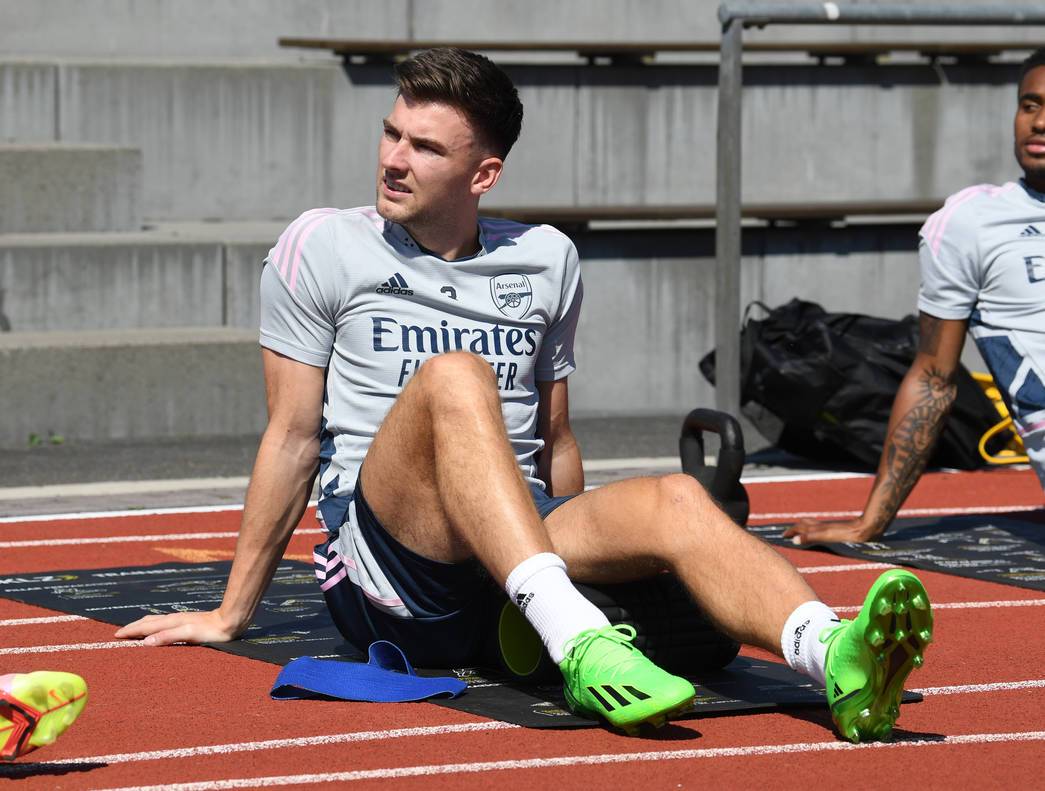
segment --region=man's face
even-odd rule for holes
[[[379,146],[376,207],[382,217],[409,227],[430,225],[469,208],[473,199],[473,180],[483,156],[469,123],[456,109],[443,104],[419,102],[400,96],[383,124],[384,129]]]
[[[1019,99],[1014,125],[1015,153],[1017,160],[1027,179],[1037,189],[1041,189],[1045,181],[1045,65],[1031,69],[1024,77],[1019,88]]]

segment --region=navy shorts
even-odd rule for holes
[[[497,657],[495,625],[505,598],[504,592],[476,560],[455,564],[428,559],[403,546],[384,529],[366,502],[361,485],[357,479],[354,499],[357,527],[372,555],[412,617],[399,617],[374,604],[348,576],[333,546],[338,533],[333,531],[327,541],[315,547],[316,573],[322,585],[327,605],[336,626],[349,643],[365,654],[368,645],[375,640],[388,640],[400,647],[412,664],[421,667],[447,667],[489,663]],[[530,486],[541,519],[572,497],[551,497],[538,487]]]

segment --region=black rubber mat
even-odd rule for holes
[[[0,596],[29,604],[117,625],[127,624],[146,614],[211,609],[219,604],[231,563],[167,564],[145,567],[63,571],[0,578]],[[282,562],[261,603],[254,623],[240,640],[210,646],[229,653],[281,665],[301,655],[358,662],[364,658],[340,636],[330,619],[310,565],[294,561]],[[522,683],[499,671],[480,668],[418,670],[421,675],[455,675],[469,682],[468,692],[453,700],[433,700],[440,705],[528,727],[589,727],[596,724],[567,712],[559,684]],[[784,665],[739,657],[725,669],[702,673],[695,681],[698,693],[694,715],[785,707],[824,705],[823,692]],[[911,694],[904,700],[918,700]]]
[[[868,543],[830,543],[809,545],[802,548],[824,549],[843,556],[868,561],[889,563],[1036,590],[1045,592],[1045,510],[1007,514],[973,515],[897,520],[880,541]],[[751,527],[747,529],[776,545],[791,546],[790,539],[781,538],[783,528],[777,525]]]

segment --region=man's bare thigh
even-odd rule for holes
[[[555,509],[545,520],[555,551],[566,561],[570,577],[578,582],[601,583],[622,582],[645,578],[664,570],[662,555],[665,548],[659,545],[654,531],[649,529],[652,520],[657,519],[658,497],[663,489],[662,478],[644,477],[618,481],[580,494]]]
[[[380,523],[393,537],[409,549],[431,559],[454,562],[468,558],[468,550],[454,538],[437,489],[430,417],[419,388],[412,379],[400,394],[379,429],[368,451],[360,471],[360,480],[365,499]]]

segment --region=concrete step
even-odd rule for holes
[[[142,152],[135,148],[103,145],[55,143],[15,144],[0,143],[0,234],[13,233],[101,231],[129,231],[141,228]]]
[[[121,263],[110,263],[111,245],[82,267],[88,275],[67,283],[57,270],[49,279],[53,292],[32,298],[45,314],[48,303],[59,307],[48,327],[62,322],[64,311],[75,312],[80,331],[0,333],[0,377],[6,418],[0,429],[0,444],[24,445],[30,432],[45,438],[48,431],[95,439],[240,433],[262,411],[260,383],[245,372],[257,365],[258,267],[271,242],[258,243],[244,226],[239,233],[212,227],[210,241],[182,230],[183,242],[132,246]],[[578,373],[571,377],[570,402],[575,417],[683,413],[697,405],[714,404],[714,391],[699,372],[699,360],[715,346],[714,228],[664,228],[657,230],[593,230],[575,234],[585,280],[585,300],[576,337]],[[741,305],[758,300],[775,307],[796,296],[821,303],[826,309],[897,318],[914,311],[919,278],[914,226],[909,224],[831,228],[750,228],[745,231],[741,281]],[[218,314],[231,326],[190,329],[89,329],[139,317],[143,321],[219,323]],[[77,256],[91,247],[65,248],[70,261],[64,272],[75,273]],[[966,343],[965,364],[982,369],[973,345]],[[17,253],[46,257],[52,253],[23,246]],[[132,264],[147,252],[156,257],[147,268]],[[247,415],[229,415],[230,404],[243,405]],[[13,250],[0,243],[0,261]],[[156,409],[155,426],[143,415]],[[122,273],[117,279],[105,274],[111,267]],[[8,308],[19,308],[28,290]],[[203,382],[202,396],[193,382]]]
[[[157,438],[157,452],[162,454],[162,437],[173,437],[256,434],[264,427],[265,407],[257,331],[228,328],[182,328],[159,330],[105,330],[69,332],[0,334],[0,378],[4,392],[4,419],[0,424],[0,448],[28,447],[33,436],[46,443],[53,437],[74,440],[137,438]]]
[[[258,326],[258,281],[263,260],[284,227],[283,223],[172,224],[134,233],[58,234],[0,234],[0,331],[30,332],[59,330],[155,328],[183,326]]]

